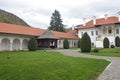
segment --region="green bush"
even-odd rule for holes
[[[94,52],[96,53],[100,51],[99,50],[98,48],[94,48],[93,51]]]
[[[91,50],[91,40],[88,34],[86,33],[84,33],[83,37],[82,35],[81,44],[81,51],[84,52],[90,52]]]
[[[109,48],[109,40],[106,36],[103,41],[103,47],[105,48]]]
[[[81,42],[80,38],[78,41],[78,48],[80,48]]]
[[[31,51],[36,51],[37,49],[37,42],[35,38],[33,37],[31,37],[28,43],[28,50]]]
[[[64,50],[65,49],[69,49],[69,44],[68,39],[65,39],[63,43]]]
[[[120,47],[120,38],[117,36],[115,39],[115,45],[116,47]]]
[[[111,48],[115,48],[115,46],[113,45],[111,45]]]

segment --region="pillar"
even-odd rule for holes
[[[13,39],[9,39],[10,41],[10,51],[14,50],[13,49]]]

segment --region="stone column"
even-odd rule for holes
[[[13,49],[13,39],[9,39],[10,41],[10,51],[14,50]]]
[[[20,50],[22,50],[22,47],[23,39],[20,39]]]

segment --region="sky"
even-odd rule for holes
[[[102,18],[106,13],[109,16],[118,16],[117,12],[119,12],[120,10],[120,0],[0,0],[0,9],[2,9],[6,11],[10,12],[21,18],[31,26],[34,27],[39,28],[46,29],[50,26],[49,25],[51,19],[52,13],[53,13],[55,9],[59,11],[61,15],[62,21],[63,19],[63,24],[68,26],[69,27],[81,24],[83,24],[83,18],[86,18],[86,22],[91,19],[93,19],[93,16],[96,16],[96,18]]]

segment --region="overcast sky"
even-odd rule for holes
[[[53,13],[55,9],[59,11],[63,20],[63,24],[70,26],[75,25],[82,24],[83,22],[83,18],[86,18],[87,20],[92,19],[93,16],[96,16],[96,18],[104,17],[105,14],[108,14],[108,16],[117,16],[116,12],[120,11],[120,0],[0,0],[0,8],[4,10],[8,11],[16,15],[21,18],[30,25],[34,27],[46,29],[49,25],[52,13]]]

